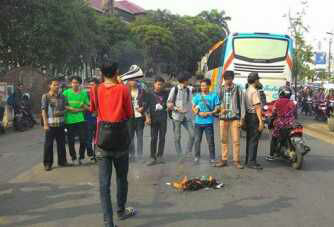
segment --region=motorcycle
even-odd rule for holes
[[[0,105],[0,134],[4,134],[5,133],[5,129],[2,123],[4,117],[5,109],[4,107]]]
[[[305,108],[305,112],[306,116],[308,114],[310,114],[310,116],[312,115],[313,105],[313,101],[311,97],[307,97],[306,99],[305,106],[306,104]]]
[[[303,125],[297,122],[293,127],[289,128],[284,128],[280,130],[279,136],[276,147],[274,151],[274,155],[279,158],[289,161],[293,169],[301,169],[303,164],[304,156],[311,151],[310,147],[305,144],[303,137]],[[269,129],[273,129],[273,125],[274,117],[272,113],[273,106],[275,102],[275,100],[265,107],[266,111],[264,113],[264,117]]]
[[[18,131],[22,132],[30,128],[34,128],[33,127],[35,123],[31,117],[29,113],[29,111],[25,105],[21,105],[15,112],[13,124],[15,130]]]
[[[319,102],[321,103],[319,104],[317,113],[316,118],[320,121],[326,121],[327,119],[327,102],[325,101],[321,101],[323,102]]]
[[[328,107],[327,105],[328,111],[328,117],[334,117],[334,99],[330,99],[329,101],[328,99]]]

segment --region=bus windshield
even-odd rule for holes
[[[249,60],[259,60],[270,61],[284,59],[288,52],[288,40],[281,39],[265,38],[235,38],[233,42],[234,51],[235,57],[243,58]]]

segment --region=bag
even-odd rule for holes
[[[97,131],[97,141],[96,145],[103,150],[109,152],[115,153],[119,153],[126,152],[128,149],[131,142],[128,126],[127,121],[113,123],[104,121],[100,121],[98,122]],[[95,86],[95,99],[96,109],[99,114],[98,93],[98,88],[99,87]]]
[[[97,135],[97,146],[104,150],[104,151],[117,152],[123,152],[128,150],[131,141],[128,128],[127,121],[120,122],[114,123],[102,121],[100,121],[97,130],[98,130]]]

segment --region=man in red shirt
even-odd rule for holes
[[[116,171],[117,185],[117,213],[120,221],[135,215],[135,211],[134,208],[125,207],[127,201],[128,187],[128,183],[127,178],[129,166],[129,152],[112,152],[97,148],[96,154],[98,159],[99,167],[100,197],[104,219],[105,227],[114,227],[112,205],[110,191],[112,169],[113,165]],[[118,63],[113,63],[115,64],[103,66],[101,70],[105,81],[97,89],[97,98],[95,92],[91,92],[92,96],[90,106],[92,112],[97,112],[97,118],[98,122],[101,121],[114,123],[126,121],[133,116],[132,102],[128,87],[122,84],[117,80],[118,72]]]

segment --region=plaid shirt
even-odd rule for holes
[[[243,106],[243,95],[241,90],[239,86],[234,84],[231,88],[226,88],[223,86],[220,92],[221,104],[221,108],[227,110],[227,114],[221,114],[220,119],[223,120],[233,120],[240,119],[243,114],[244,109]],[[238,106],[238,96],[240,100],[239,99],[240,106]]]
[[[49,127],[59,127],[64,126],[64,116],[66,103],[65,98],[63,95],[59,94],[55,96],[51,96],[47,93],[42,96],[41,107],[41,109],[46,111],[48,120]]]

